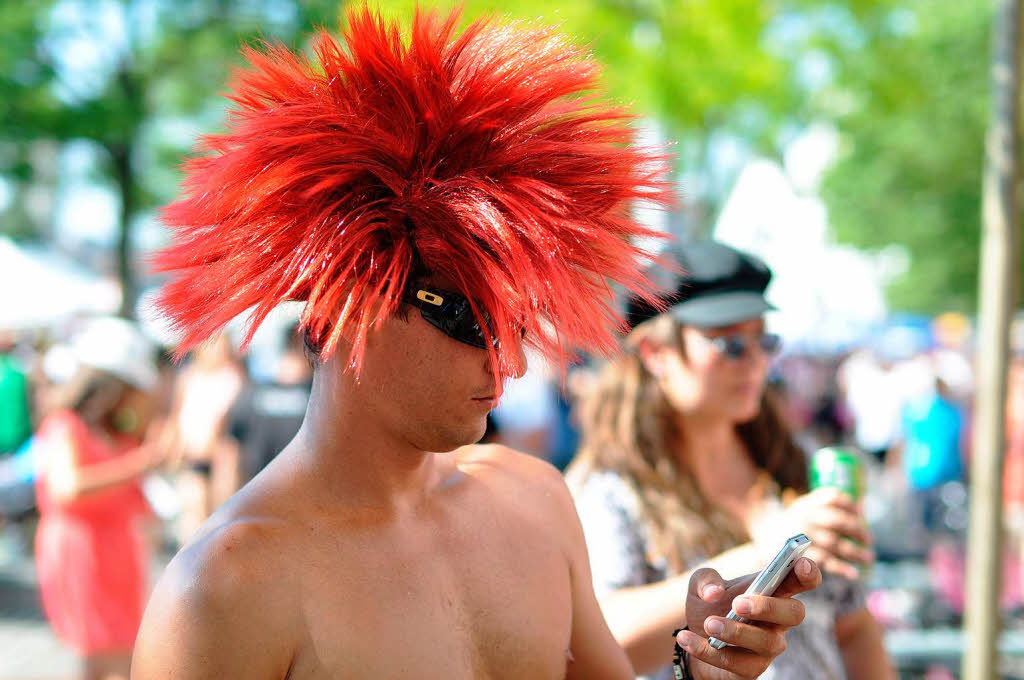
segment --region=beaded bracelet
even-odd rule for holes
[[[687,625],[686,627],[673,631],[673,638],[675,639],[673,657],[673,669],[675,680],[694,680],[689,667],[689,655],[679,644],[677,639],[678,633],[689,629]]]

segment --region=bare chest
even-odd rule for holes
[[[308,635],[293,664],[290,678],[435,678],[439,679],[564,678],[571,627],[570,583],[567,563],[559,548],[542,533],[497,525],[482,519],[433,536],[396,536],[383,540],[337,544],[331,549],[311,551],[304,561],[302,604]]]

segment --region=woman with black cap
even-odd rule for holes
[[[770,359],[779,347],[779,337],[766,333],[763,314],[772,308],[763,296],[772,274],[760,259],[713,241],[678,245],[669,255],[683,272],[661,312],[634,301],[629,306],[626,351],[604,368],[587,391],[581,407],[582,440],[579,455],[568,472],[593,564],[594,585],[612,631],[627,650],[637,673],[669,679],[672,648],[664,640],[685,616],[683,605],[690,573],[699,566],[712,566],[728,578],[760,569],[788,536],[804,531],[815,542],[808,555],[829,573],[820,589],[803,597],[808,618],[787,634],[787,649],[763,676],[777,679],[838,678],[881,680],[895,677],[885,654],[879,629],[866,607],[857,569],[871,561],[870,536],[859,508],[851,499],[826,488],[808,494],[807,459],[786,429],[765,390]]]

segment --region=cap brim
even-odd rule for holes
[[[683,324],[700,327],[714,327],[725,326],[760,317],[766,312],[776,309],[761,295],[750,291],[736,291],[707,295],[683,302],[672,307],[666,312],[673,318]]]

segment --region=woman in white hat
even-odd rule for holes
[[[142,524],[150,513],[139,484],[140,477],[162,460],[159,429],[152,419],[155,401],[151,396],[158,380],[150,345],[132,324],[121,319],[103,318],[90,320],[70,345],[78,366],[76,373],[57,395],[37,434],[42,459],[36,485],[40,519],[36,537],[36,562],[44,610],[57,636],[83,656],[86,680],[128,678],[131,652],[145,602],[149,554]]]

